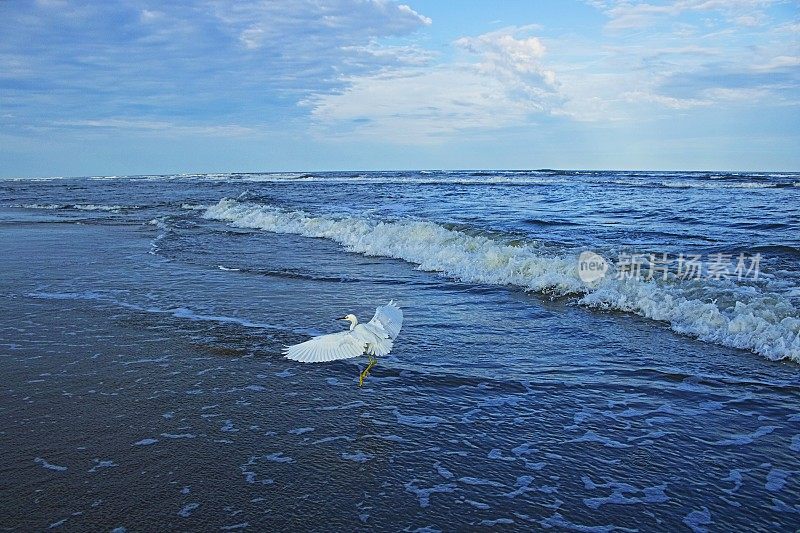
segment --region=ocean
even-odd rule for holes
[[[484,530],[671,531],[796,530],[800,519],[800,173],[507,170],[200,174],[0,180],[0,304],[0,436],[3,452],[1,529],[125,530]],[[391,354],[381,359],[361,389],[356,384],[366,358],[305,366],[282,358],[281,347],[345,327],[333,319],[352,312],[363,321],[392,298],[404,309],[405,322]]]

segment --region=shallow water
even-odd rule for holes
[[[800,525],[800,409],[798,351],[800,176],[787,174],[505,172],[153,176],[0,182],[0,239],[4,248],[0,334],[3,440],[7,456],[1,518],[3,527],[125,528],[310,528],[463,529],[476,527],[661,530],[795,529]],[[279,346],[342,327],[331,320],[347,311],[364,318],[389,298],[401,302],[407,318],[394,352],[377,366],[363,389],[354,386],[361,360],[309,366],[282,360]],[[598,286],[586,286],[575,273],[576,256],[590,249],[613,261],[622,253],[762,255],[759,279],[617,280],[611,273]]]

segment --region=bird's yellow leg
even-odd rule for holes
[[[369,355],[369,362],[367,366],[361,373],[359,379],[359,386],[360,388],[363,384],[364,379],[368,376],[370,372],[372,367],[377,363],[377,359]]]

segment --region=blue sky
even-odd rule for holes
[[[141,0],[94,2],[72,0],[0,1],[0,176],[97,175],[151,173],[298,170],[449,168],[578,168],[800,170],[800,2],[785,0],[551,1],[337,0],[185,0],[169,3]]]

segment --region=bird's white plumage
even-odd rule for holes
[[[376,312],[373,318],[368,324],[379,324],[382,328],[389,336],[392,340],[397,337],[402,326],[403,318],[402,310],[391,300],[387,305],[376,308]]]
[[[403,316],[402,310],[391,300],[387,305],[378,307],[373,318],[366,324],[355,323],[351,330],[318,336],[302,343],[286,347],[283,352],[287,358],[301,362],[324,362],[357,357],[365,353],[380,356],[388,354],[393,346],[393,341],[399,333],[402,326]]]

